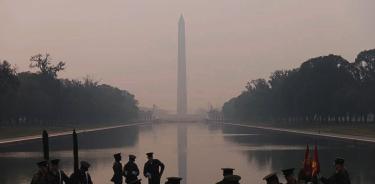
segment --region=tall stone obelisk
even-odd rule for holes
[[[178,57],[177,86],[177,115],[181,117],[187,114],[187,97],[186,66],[186,58],[185,37],[185,22],[183,17],[181,14],[178,24]]]

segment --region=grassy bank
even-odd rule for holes
[[[251,125],[266,126],[278,128],[283,128],[287,129],[307,131],[319,133],[337,134],[341,135],[354,136],[364,137],[375,138],[375,124],[373,123],[251,123]]]
[[[49,134],[63,132],[67,131],[71,131],[74,129],[79,130],[95,128],[98,128],[110,126],[119,125],[119,123],[97,123],[93,124],[75,124],[53,125],[24,125],[8,126],[4,126],[0,127],[0,139],[8,139],[21,137],[30,136],[41,135],[41,134],[43,130],[47,130]]]

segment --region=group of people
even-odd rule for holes
[[[342,158],[336,158],[334,162],[335,166],[335,171],[329,178],[323,177],[319,177],[318,174],[314,174],[308,169],[302,168],[299,173],[297,179],[294,175],[294,171],[295,169],[293,168],[282,170],[284,176],[287,183],[285,184],[316,184],[320,183],[325,184],[351,184],[350,178],[348,172],[345,167],[344,164],[345,160]],[[278,177],[276,173],[271,173],[263,178],[267,183],[268,184],[281,184]]]
[[[37,173],[35,173],[30,184],[92,184],[91,176],[88,172],[90,165],[87,161],[81,161],[79,170],[75,172],[68,177],[63,170],[61,170],[59,165],[60,159],[54,159],[49,161],[42,161],[37,163],[39,169]],[[349,175],[344,165],[345,160],[342,158],[335,158],[335,171],[333,175],[328,178],[324,177],[320,177],[316,174],[313,174],[310,169],[302,168],[297,177],[295,177],[293,168],[282,170],[284,176],[287,183],[285,184],[316,184],[320,183],[325,184],[351,184]],[[121,162],[122,158],[120,153],[116,153],[114,156],[113,170],[114,174],[111,180],[114,184],[122,184],[125,178],[126,184],[141,184],[141,179],[137,179],[140,173],[137,164],[135,163],[136,157],[135,155],[129,155],[129,160],[123,167]],[[148,160],[144,165],[143,174],[148,180],[148,184],[160,184],[160,180],[165,168],[164,164],[159,160],[153,158],[153,153],[151,152],[146,154]],[[233,174],[234,168],[222,168],[223,174],[223,179],[215,184],[239,184],[241,177],[238,175]],[[267,184],[281,184],[277,175],[277,173],[271,173],[263,178]],[[167,184],[179,184],[181,179],[177,177],[170,177],[166,183]]]
[[[138,179],[139,171],[137,164],[135,162],[136,156],[134,155],[129,155],[129,161],[122,168],[121,158],[122,160],[121,153],[116,153],[118,154],[114,154],[114,157],[115,161],[113,165],[113,172],[114,172],[113,176],[111,180],[114,184],[122,184],[123,182],[123,177],[125,177],[125,182],[128,184],[140,184],[142,179]],[[153,158],[153,154],[154,153],[150,152],[146,154],[147,156],[148,161],[146,162],[144,166],[143,175],[148,179],[148,183],[151,184],[160,184],[160,179],[163,174],[165,166],[164,165],[160,160],[156,159]]]
[[[335,162],[335,172],[328,178],[324,177],[320,177],[316,174],[314,174],[308,169],[302,168],[299,173],[297,179],[294,175],[294,168],[284,169],[282,172],[285,178],[287,184],[320,184],[318,183],[327,184],[351,184],[350,178],[347,170],[344,165],[345,160],[342,158],[336,158],[334,164]],[[222,168],[223,172],[223,179],[215,184],[240,184],[241,176],[233,174],[234,168]],[[277,175],[277,173],[271,173],[263,178],[266,182],[266,184],[281,184]]]
[[[41,161],[37,163],[39,169],[34,175],[31,181],[31,184],[94,184],[89,173],[90,164],[85,161],[80,161],[80,168],[75,172],[68,177],[63,170],[61,170],[59,165],[60,159],[54,159],[49,161],[45,160]],[[135,163],[136,155],[129,155],[129,160],[123,167],[121,161],[121,152],[113,155],[115,160],[113,166],[113,170],[114,174],[111,180],[114,184],[123,184],[123,177],[125,177],[125,182],[128,184],[140,184],[142,179],[138,179],[139,171],[137,164]],[[143,174],[148,179],[148,184],[160,184],[160,179],[164,171],[165,165],[159,160],[153,158],[153,153],[151,152],[146,154],[148,159],[144,166]],[[179,183],[182,178],[174,177],[170,177],[166,183],[171,184]]]
[[[62,169],[61,171],[59,164],[60,160],[58,159],[54,159],[49,161],[44,160],[37,163],[39,169],[38,170],[33,176],[32,181],[31,179],[31,184],[86,184],[92,184],[91,176],[88,172],[90,165],[89,163],[85,161],[81,161],[81,165],[80,169],[76,172],[75,172],[68,177]]]

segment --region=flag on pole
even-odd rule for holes
[[[309,148],[309,144],[307,144],[305,153],[304,162],[304,170],[306,171],[312,169],[309,167],[311,167],[310,163],[307,162],[311,162],[309,156],[310,158],[309,151],[310,153]]]
[[[312,163],[312,174],[313,176],[317,176],[319,174],[320,170],[320,164],[318,154],[318,149],[316,144],[315,143],[314,150],[314,157]]]

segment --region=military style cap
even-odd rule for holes
[[[282,170],[282,171],[284,175],[284,176],[288,176],[293,175],[294,171],[295,168],[288,168],[290,169],[286,169]]]
[[[136,158],[136,156],[131,154],[129,155],[129,159],[135,160]]]
[[[113,155],[115,159],[116,158],[120,158],[121,157],[121,153],[117,153]]]
[[[149,157],[153,156],[153,152],[150,152],[145,154]]]
[[[268,175],[263,178],[263,180],[266,180],[268,182],[274,181],[278,181],[278,178],[276,173],[272,173]]]
[[[237,182],[241,180],[241,177],[238,175],[228,175],[224,177],[224,181],[233,182]]]
[[[167,182],[166,180],[165,184],[180,184],[180,181],[183,179],[179,177],[167,177]]]
[[[60,161],[60,159],[53,159],[52,161],[51,159],[51,164],[54,165],[58,165]]]
[[[229,175],[233,175],[233,171],[236,169],[230,168],[222,168],[223,172],[223,174],[224,176]]]
[[[335,161],[335,165],[343,165],[345,161],[343,158],[336,158]]]
[[[85,161],[81,161],[81,163],[80,161],[81,167],[88,168],[90,167],[90,164],[89,163]]]
[[[40,167],[47,167],[48,165],[48,161],[44,161],[46,160],[42,161],[41,161],[36,164]]]

